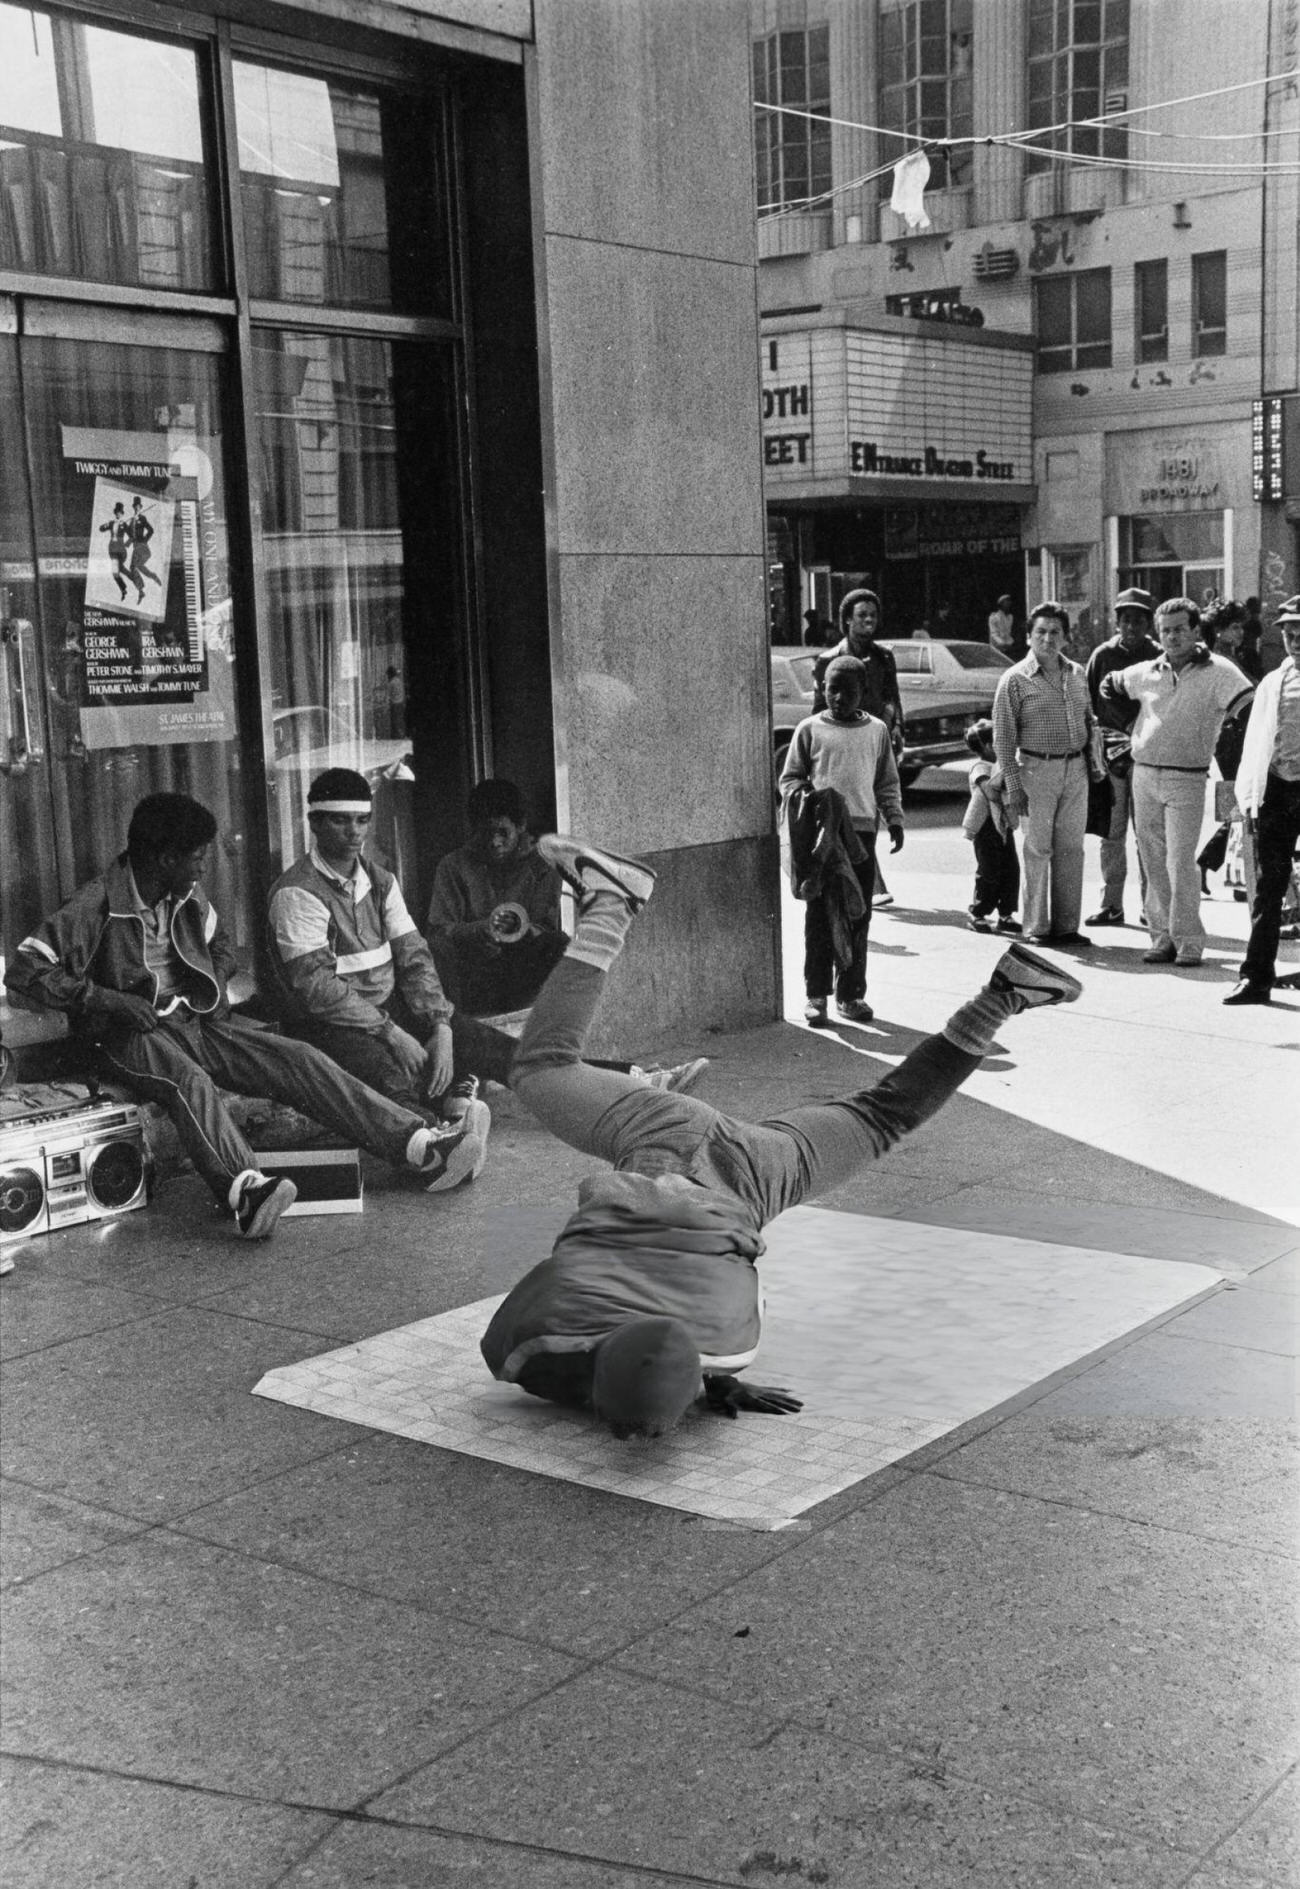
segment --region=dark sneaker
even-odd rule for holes
[[[1021,923],[1011,916],[1002,916],[997,919],[996,931],[1001,934],[1019,934],[1022,929]]]
[[[290,1179],[261,1176],[248,1178],[241,1190],[236,1211],[237,1228],[241,1237],[253,1240],[265,1239],[271,1235],[280,1217],[294,1203],[298,1190]]]
[[[470,1075],[452,1085],[438,1100],[437,1106],[443,1122],[458,1123],[463,1119],[470,1104],[479,1098],[480,1082],[478,1076]]]
[[[823,998],[809,998],[806,1002],[804,1008],[804,1017],[806,1022],[813,1027],[825,1025],[827,1021],[827,1000]]]
[[[972,931],[986,934],[992,932],[993,926],[990,918],[986,915],[978,913],[972,908],[968,908],[967,928]]]
[[[1222,1000],[1223,1004],[1231,1006],[1252,1005],[1267,1005],[1271,1003],[1271,987],[1243,979]]]
[[[1158,965],[1175,963],[1177,959],[1177,949],[1171,942],[1160,945],[1154,945],[1143,954],[1143,961],[1148,964]]]
[[[1077,931],[1069,932],[1054,933],[1050,935],[1050,942],[1058,946],[1088,947],[1092,946],[1092,941],[1086,934]]]
[[[1082,985],[1067,972],[1019,943],[1012,944],[998,962],[990,979],[990,988],[999,991],[1017,991],[1030,1006],[1071,1002],[1081,995]]]
[[[1122,909],[1118,907],[1103,906],[1099,911],[1088,918],[1085,922],[1091,926],[1122,926],[1124,922]]]
[[[442,1128],[433,1127],[429,1132],[432,1139],[418,1171],[428,1193],[447,1191],[478,1176],[484,1166],[491,1119],[487,1104],[476,1099],[467,1103],[464,1116]]]
[[[657,876],[653,870],[637,861],[606,851],[573,836],[550,834],[538,838],[536,850],[580,896],[597,889],[613,889],[622,894],[634,914],[649,900]]]
[[[871,1021],[874,1016],[874,1010],[866,1001],[860,999],[837,1003],[837,1009],[840,1017],[853,1021]]]
[[[709,1059],[698,1057],[679,1065],[653,1069],[642,1072],[650,1086],[656,1090],[684,1093],[694,1087],[709,1066]]]

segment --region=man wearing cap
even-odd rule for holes
[[[311,846],[272,886],[269,906],[272,958],[278,976],[281,1006],[290,1028],[371,1086],[409,1109],[441,1104],[446,1114],[461,1112],[452,1086],[473,1074],[505,1083],[514,1053],[514,1039],[476,1020],[454,1016],[429,950],[406,907],[399,882],[389,870],[362,856],[371,822],[372,792],[366,777],[352,770],[334,767],[314,780],[307,795]]]
[[[1145,962],[1193,967],[1202,961],[1205,933],[1199,914],[1201,891],[1196,856],[1204,814],[1206,779],[1224,721],[1246,710],[1254,689],[1237,665],[1211,653],[1199,639],[1200,611],[1192,599],[1181,597],[1162,601],[1155,613],[1155,633],[1163,653],[1157,659],[1110,672],[1100,683],[1099,699],[1106,706],[1139,705],[1132,736],[1134,815],[1140,861],[1146,876],[1145,907],[1151,942]]]
[[[1116,634],[1092,651],[1084,671],[1090,699],[1102,733],[1103,754],[1112,789],[1112,816],[1109,831],[1101,843],[1100,857],[1103,885],[1100,909],[1086,920],[1090,926],[1123,925],[1123,891],[1127,872],[1127,836],[1132,817],[1130,730],[1137,711],[1132,702],[1103,704],[1099,696],[1104,676],[1142,661],[1155,661],[1161,650],[1150,634],[1153,606],[1151,594],[1140,588],[1128,588],[1117,596],[1115,608]],[[1145,893],[1145,877],[1139,857],[1139,875]]]
[[[1082,668],[1061,654],[1070,623],[1062,605],[1048,601],[1036,606],[1029,623],[1029,654],[1000,675],[993,706],[994,748],[1005,779],[1007,809],[1023,821],[1024,890],[1021,904],[1027,940],[1085,947],[1091,942],[1080,930],[1092,712]]]
[[[1252,702],[1236,783],[1237,798],[1244,815],[1255,822],[1256,873],[1250,938],[1238,985],[1222,1000],[1227,1005],[1268,1004],[1271,999],[1283,906],[1300,834],[1300,594],[1286,601],[1275,619],[1287,651],[1282,664],[1263,679]]]

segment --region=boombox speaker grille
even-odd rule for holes
[[[44,1182],[34,1170],[26,1167],[14,1167],[0,1170],[0,1234],[19,1234],[33,1224],[43,1208],[45,1193]]]
[[[140,1190],[144,1176],[144,1164],[140,1149],[129,1141],[113,1141],[95,1150],[89,1162],[86,1178],[87,1193],[95,1204],[109,1210],[126,1206]]]

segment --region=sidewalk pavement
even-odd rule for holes
[[[1026,1018],[944,1114],[823,1206],[1214,1265],[1230,1278],[1222,1290],[836,1497],[781,1534],[752,1533],[349,1426],[250,1395],[270,1368],[503,1290],[546,1248],[592,1163],[548,1138],[509,1097],[497,1097],[490,1167],[473,1187],[432,1200],[371,1169],[363,1217],[285,1222],[267,1247],[239,1246],[191,1176],[169,1180],[150,1211],[29,1244],[4,1284],[5,1888],[246,1889],[384,1885],[386,1889],[660,1889],[668,1883],[950,1889],[1282,1889],[1300,1868],[1293,1614],[1297,1512],[1291,1419],[1300,1243],[1295,1221],[1295,1069],[1300,1003],[1235,1013],[1216,1003],[1229,971],[1139,974],[1135,933],[1111,934],[1083,966],[1084,998],[1069,1010]],[[927,885],[923,857],[872,932],[873,1024],[814,1033],[794,1024],[655,1048],[665,1061],[707,1050],[709,1100],[747,1116],[839,1092],[882,1073],[983,979],[1000,946],[946,918],[953,879]]]

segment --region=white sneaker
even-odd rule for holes
[[[487,1104],[479,1100],[470,1100],[461,1118],[443,1128],[435,1127],[428,1130],[424,1155],[418,1170],[425,1183],[425,1191],[432,1193],[446,1191],[478,1177],[484,1167],[491,1119]]]
[[[709,1059],[698,1057],[680,1065],[639,1071],[651,1087],[660,1091],[686,1092],[694,1086],[709,1067]]]
[[[1026,948],[1023,944],[1015,943],[1009,947],[998,962],[990,979],[990,988],[1001,991],[1016,990],[1030,1006],[1073,1002],[1082,994],[1082,986],[1080,982],[1051,961]]]
[[[614,889],[622,894],[635,915],[651,897],[657,874],[640,862],[604,850],[574,836],[547,834],[537,839],[536,850],[579,895],[599,889]]]

